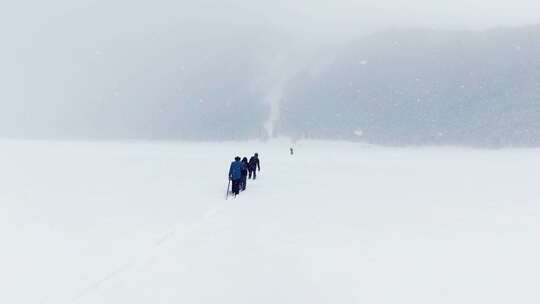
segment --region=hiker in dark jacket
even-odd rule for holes
[[[249,179],[251,179],[253,175],[253,179],[256,179],[256,172],[259,171],[260,171],[260,161],[258,157],[258,153],[255,153],[254,156],[251,157],[249,161]]]
[[[241,176],[242,174],[241,183],[241,187],[240,185],[241,191],[242,191],[246,190],[247,182],[247,178],[249,169],[249,165],[247,157],[244,157],[242,160],[242,167]]]
[[[238,157],[235,157],[235,161],[231,163],[229,173],[229,178],[232,182],[232,191],[234,195],[235,196],[239,194],[241,179],[242,181],[242,162],[240,161],[240,157],[236,156]]]

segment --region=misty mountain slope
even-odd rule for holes
[[[336,52],[327,62],[307,69],[288,85],[281,115],[280,132],[298,137],[329,138],[340,138],[387,144],[451,144],[493,146],[520,145],[540,145],[540,26],[506,29],[477,32],[424,30],[392,31],[371,35]]]
[[[430,303],[537,303],[540,265],[537,237],[540,232],[537,181],[540,177],[538,150],[481,151],[435,148],[412,149],[382,148],[348,143],[299,142],[294,157],[288,154],[289,142],[245,143],[197,144],[1,142],[0,236],[2,240],[0,254],[0,303],[130,303],[134,304],[153,303],[394,303],[399,302]],[[237,199],[224,201],[226,176],[230,159],[237,154],[247,155],[260,152],[262,171],[258,180],[248,184],[248,190]]]
[[[364,36],[360,33],[325,39],[295,34],[269,20],[248,14],[245,19],[218,11],[210,2],[188,4],[167,0],[160,6],[139,2],[126,13],[121,3],[86,2],[64,7],[60,11],[47,7],[48,14],[9,19],[19,31],[6,31],[7,47],[0,49],[0,60],[4,68],[0,72],[0,137],[4,138],[238,140],[267,138],[271,133],[298,138],[344,139],[392,145],[405,144],[445,144],[487,146],[540,146],[539,74],[540,26],[478,31],[398,30]],[[243,5],[230,7],[223,2],[223,11],[236,11]],[[195,14],[210,5],[213,9],[204,14]]]

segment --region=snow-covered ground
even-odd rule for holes
[[[540,150],[509,150],[491,151],[450,148],[385,148],[346,143],[304,142],[295,145],[295,156],[288,155],[288,142],[199,144],[161,143],[76,143],[6,142],[0,144],[0,303],[46,303],[57,304],[80,303],[134,304],[161,303],[281,304],[288,303],[438,303],[540,303]],[[224,201],[228,164],[235,155],[246,156],[260,152],[262,170],[259,180],[248,183],[248,191],[236,199]]]

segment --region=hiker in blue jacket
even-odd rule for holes
[[[241,161],[240,162],[241,158],[237,156],[236,158],[235,156],[235,161],[231,163],[229,173],[229,178],[232,182],[232,191],[234,195],[235,196],[239,194],[241,181],[242,179],[242,171],[243,165]]]

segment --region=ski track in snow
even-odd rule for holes
[[[199,229],[208,221],[219,213],[220,208],[212,208],[203,216],[202,220],[194,224],[180,233],[175,228],[165,233],[163,237],[158,240],[153,248],[154,253],[149,256],[140,259],[136,262],[131,262],[121,266],[117,269],[98,280],[80,292],[78,294],[70,303],[76,303],[92,292],[96,292],[101,286],[108,281],[112,280],[141,265],[146,265],[151,261],[157,258],[159,254],[159,249],[164,250],[167,250],[162,248],[169,242],[174,241],[179,242],[187,235],[194,232]],[[180,237],[175,237],[175,235],[180,235]]]
[[[540,282],[535,273],[539,270],[537,237],[540,233],[540,191],[537,186],[540,175],[539,151],[535,149],[490,151],[449,148],[382,148],[356,144],[324,142],[299,142],[294,157],[288,154],[289,142],[277,141],[269,143],[177,144],[169,143],[80,143],[0,142],[5,157],[1,159],[0,232],[4,244],[0,254],[0,286],[4,286],[0,302],[57,304],[86,303],[285,303],[410,303],[538,303],[536,288]],[[228,166],[234,155],[248,156],[254,152],[261,153],[262,171],[257,181],[248,181],[248,190],[235,199],[223,200]]]

